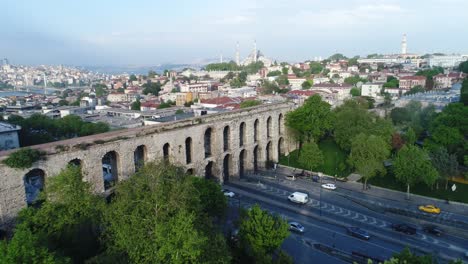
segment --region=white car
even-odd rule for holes
[[[329,183],[325,184],[322,184],[321,187],[325,189],[334,190],[337,188],[335,184]]]
[[[231,198],[235,196],[235,193],[231,191],[228,190],[228,189],[224,189],[222,190],[223,194],[227,197],[230,197]]]

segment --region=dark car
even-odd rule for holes
[[[289,230],[292,231],[300,233],[304,233],[305,229],[300,223],[296,222],[290,222],[288,223],[289,225]]]
[[[422,229],[426,232],[433,235],[437,236],[441,236],[443,233],[443,232],[439,227],[432,225],[428,225],[430,226],[426,226]]]
[[[313,183],[314,182],[319,182],[320,181],[320,177],[316,175],[312,176]]]
[[[368,240],[370,239],[370,236],[368,232],[358,227],[347,227],[347,232],[348,234],[361,239]]]
[[[416,234],[416,228],[413,227],[406,224],[392,224],[392,229],[398,232],[401,232],[409,235],[413,235]]]

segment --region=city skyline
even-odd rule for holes
[[[370,1],[366,0],[321,2],[317,1],[276,1],[272,3],[264,1],[239,1],[235,3],[222,3],[209,0],[196,3],[172,3],[141,0],[134,4],[106,1],[95,3],[88,1],[77,3],[63,3],[59,1],[24,2],[20,5],[14,2],[2,3],[7,11],[0,19],[3,26],[0,31],[3,38],[0,44],[1,57],[9,58],[11,63],[22,64],[116,65],[153,65],[163,63],[194,63],[217,58],[222,54],[225,60],[236,59],[236,43],[239,42],[240,57],[245,59],[252,50],[252,43],[256,39],[258,49],[268,57],[282,61],[298,61],[320,57],[324,58],[336,52],[350,56],[377,53],[399,53],[402,35],[407,34],[407,53],[468,53],[465,43],[462,24],[463,10],[468,9],[468,3],[457,0],[443,1],[439,0],[425,1]]]

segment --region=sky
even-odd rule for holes
[[[195,63],[218,58],[222,54],[225,59],[235,58],[236,42],[239,42],[241,58],[245,57],[252,51],[254,39],[263,54],[272,59],[291,62],[302,61],[319,57],[325,58],[337,52],[350,56],[378,53],[399,53],[402,35],[406,32],[408,41],[408,52],[421,54],[438,52],[468,54],[468,38],[465,13],[468,8],[468,1],[464,0],[252,0],[227,1],[223,0],[131,0],[0,0],[0,58],[6,57],[14,64],[115,65],[149,66],[164,63]]]

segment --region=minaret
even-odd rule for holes
[[[239,67],[240,65],[240,57],[239,46],[239,42],[237,42],[236,45],[236,57],[235,55],[236,59],[236,63]]]
[[[223,56],[224,55],[220,54],[220,63],[223,63]]]
[[[43,73],[44,88],[44,94],[45,96],[47,92],[46,89],[47,85],[47,81],[45,73]]]
[[[401,54],[406,54],[407,52],[407,43],[406,34],[403,34],[403,36],[401,44]]]
[[[253,52],[254,58],[254,62],[257,62],[257,49],[256,40],[254,40],[254,48]]]

